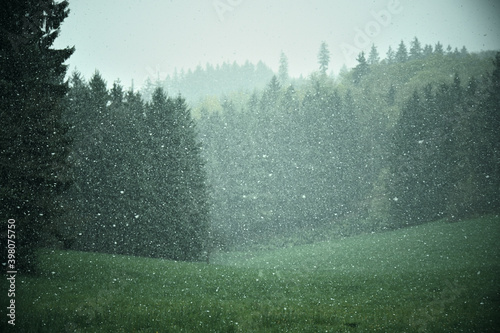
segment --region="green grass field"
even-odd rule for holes
[[[2,284],[2,319],[0,331],[37,332],[494,332],[500,330],[500,217],[486,217],[457,223],[436,222],[412,228],[378,234],[362,235],[345,239],[265,252],[218,254],[211,264],[174,262],[164,260],[68,251],[42,251],[40,266],[43,275],[37,278],[16,276],[16,330],[7,324],[6,308],[8,284],[4,278]]]

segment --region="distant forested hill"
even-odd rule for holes
[[[186,71],[182,70],[166,77],[165,79],[158,82],[147,81],[141,92],[144,99],[148,101],[156,86],[162,86],[169,94],[174,96],[180,93],[191,103],[195,103],[208,96],[220,96],[241,91],[251,91],[264,88],[274,74],[272,70],[261,61],[255,65],[247,61],[242,65],[237,64],[236,62],[230,63],[225,62],[221,65],[214,66],[207,63],[205,67],[199,66],[192,70],[190,69]]]
[[[443,50],[442,44],[420,46],[416,37],[408,51],[403,42],[383,59],[378,59],[376,47],[369,55],[359,54],[357,66],[333,78],[321,72],[314,73],[302,85],[282,84],[274,76],[264,89],[254,91],[245,104],[227,98],[215,108],[204,107],[197,126],[202,140],[213,207],[211,215],[214,227],[231,246],[271,243],[275,246],[310,242],[328,238],[404,227],[442,218],[452,221],[475,215],[499,211],[500,183],[500,148],[497,132],[499,127],[498,82],[500,59],[496,52],[469,53],[465,48]]]

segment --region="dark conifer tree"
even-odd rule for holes
[[[330,52],[326,43],[327,42],[322,42],[320,46],[320,49],[318,53],[318,57],[319,69],[322,74],[325,75],[329,65],[330,59]]]
[[[487,211],[498,212],[500,209],[500,139],[499,131],[500,127],[500,52],[497,52],[493,61],[494,69],[491,73],[487,91],[486,90],[485,123],[484,134],[488,149],[483,154],[488,157],[488,162],[485,166],[483,172],[488,192],[489,201]]]
[[[113,86],[110,92],[110,96],[111,106],[116,109],[122,106],[124,101],[124,94],[123,87],[120,82],[120,80],[118,80],[113,83]]]
[[[33,1],[3,1],[0,16],[0,126],[1,130],[0,143],[1,160],[0,167],[0,215],[5,231],[8,218],[16,220],[16,268],[19,272],[28,273],[35,269],[35,250],[40,244],[41,234],[59,213],[60,204],[56,198],[68,187],[70,180],[67,175],[69,168],[67,161],[70,143],[66,134],[67,128],[62,122],[62,100],[67,91],[67,85],[63,82],[66,69],[64,63],[75,50],[71,48],[61,49],[52,49],[53,41],[57,38],[61,24],[68,15],[68,1],[57,2],[51,0]],[[2,235],[2,249],[6,243],[4,231]],[[8,252],[2,251],[2,257]]]
[[[182,217],[182,235],[178,235],[181,253],[178,259],[185,260],[197,260],[204,259],[204,252],[208,251],[207,245],[209,234],[209,204],[206,181],[205,163],[201,156],[202,146],[198,140],[195,124],[191,116],[191,112],[183,98],[180,95],[173,100],[173,110],[175,118],[174,124],[176,125],[174,132],[178,135],[178,141],[174,140],[178,144],[177,149],[178,167],[171,168],[171,171],[176,173],[175,181],[177,181],[180,191],[176,199],[178,204],[177,208],[183,212]]]
[[[417,37],[414,37],[414,38],[411,43],[410,47],[409,58],[411,60],[418,59],[422,56],[422,52],[423,52],[421,44]]]
[[[146,109],[146,123],[149,130],[149,138],[146,148],[149,152],[144,162],[148,183],[146,190],[148,194],[146,200],[155,200],[148,224],[142,226],[149,229],[151,246],[144,246],[143,251],[154,257],[159,256],[177,260],[199,260],[203,257],[208,236],[209,216],[209,210],[204,165],[201,155],[201,147],[197,140],[195,126],[185,102],[181,97],[173,99],[166,96],[162,88],[156,88],[153,94],[152,101]]]
[[[284,53],[285,52],[281,52],[279,63],[279,65],[278,74],[281,85],[284,85],[288,84],[289,79],[288,66],[288,59]]]
[[[459,75],[456,73],[451,84],[442,83],[435,89],[429,84],[422,91],[422,100],[417,92],[406,103],[393,133],[393,153],[391,161],[391,196],[393,200],[392,210],[397,219],[407,224],[416,224],[444,217],[452,221],[458,220],[482,213],[498,211],[498,175],[498,161],[495,156],[495,141],[498,145],[498,137],[492,134],[498,128],[489,112],[493,109],[494,114],[498,113],[496,106],[489,110],[487,101],[497,97],[477,88],[477,80],[471,79],[464,90]]]
[[[387,103],[389,106],[393,106],[395,102],[396,92],[396,90],[394,84],[391,84],[388,92],[387,93],[386,99]]]
[[[393,47],[389,46],[386,56],[386,60],[388,64],[391,64],[395,62],[395,53],[392,48]]]
[[[364,52],[362,52],[358,55],[357,62],[358,60],[358,64],[353,70],[353,81],[355,84],[359,84],[364,76],[368,74],[369,70],[369,66],[365,58]]]
[[[444,53],[443,45],[439,42],[437,42],[434,48],[434,53],[439,55],[443,55]]]
[[[433,51],[432,45],[428,44],[426,44],[423,49],[422,55],[425,57],[432,55]]]
[[[463,57],[467,56],[469,53],[466,47],[467,46],[463,46],[461,50],[460,51],[460,55]]]
[[[69,192],[67,200],[73,202],[75,219],[83,222],[77,227],[79,236],[75,245],[77,249],[116,253],[120,243],[114,236],[120,229],[121,222],[125,220],[123,216],[125,198],[128,194],[133,192],[123,186],[124,180],[129,177],[123,171],[128,155],[135,150],[124,147],[126,135],[132,135],[133,131],[125,126],[126,115],[124,111],[123,92],[118,84],[114,84],[113,97],[109,93],[104,80],[97,70],[86,85],[76,72],[70,80],[71,88],[68,98],[67,117],[73,125],[72,132],[74,139],[73,147],[75,152],[70,157],[74,164],[74,179],[75,185]]]
[[[379,54],[376,46],[374,45],[376,44],[372,44],[368,58],[368,64],[373,65],[378,64],[380,60]]]
[[[403,41],[401,41],[396,52],[395,57],[395,61],[399,63],[403,63],[407,61],[408,59],[408,52],[406,46]]]
[[[443,160],[440,155],[442,135],[436,137],[434,133],[441,133],[435,131],[435,126],[440,127],[440,122],[433,121],[434,109],[428,108],[426,103],[433,104],[434,99],[429,91],[423,93],[426,97],[423,103],[419,93],[415,91],[411,98],[405,103],[398,123],[394,129],[392,140],[393,147],[391,161],[391,202],[395,220],[400,226],[420,224],[435,219],[444,211],[443,200],[444,191],[440,190],[445,181],[441,174]]]
[[[67,192],[64,197],[64,204],[70,208],[67,217],[71,223],[59,223],[67,230],[59,231],[72,238],[79,235],[84,237],[77,237],[77,242],[91,242],[87,239],[83,240],[87,235],[84,231],[84,227],[90,223],[89,218],[91,209],[87,197],[87,191],[93,180],[93,174],[88,164],[91,150],[91,142],[87,137],[96,126],[90,121],[94,118],[88,115],[87,108],[91,100],[89,87],[79,72],[74,72],[69,79],[70,88],[65,100],[65,108],[64,117],[65,121],[71,124],[69,134],[72,138],[72,149],[68,159],[72,166],[72,173],[73,185]]]

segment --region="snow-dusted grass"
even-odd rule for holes
[[[495,216],[451,224],[438,222],[403,230],[355,237],[268,252],[219,254],[211,264],[174,262],[162,260],[80,252],[44,251],[41,257],[41,267],[45,276],[34,278],[18,276],[16,283],[16,327],[18,331],[35,332],[367,332],[441,332],[445,331],[484,332],[499,330],[497,315],[500,311],[500,219]],[[2,311],[1,332],[6,327],[5,310]],[[7,291],[6,280],[0,285]],[[2,296],[2,309],[6,303]]]
[[[457,269],[477,267],[479,269],[485,265],[499,264],[499,258],[494,254],[500,254],[500,219],[492,217],[455,223],[448,223],[440,221],[409,228],[389,232],[355,236],[334,241],[324,242],[282,249],[270,252],[239,253],[235,252],[219,255],[215,262],[240,267],[269,269],[322,270],[342,272],[349,275],[356,272],[366,274],[378,274],[381,270],[386,273],[416,272],[414,271]],[[482,260],[478,261],[478,255]]]

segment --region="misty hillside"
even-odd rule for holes
[[[167,93],[173,96],[181,93],[191,105],[195,105],[201,102],[206,98],[212,96],[223,96],[238,92],[247,92],[264,88],[273,75],[273,71],[267,66],[263,62],[259,62],[255,65],[247,61],[242,66],[234,62],[230,64],[225,62],[220,65],[215,65],[207,64],[203,67],[198,65],[194,70],[189,69],[186,71],[177,71],[163,79],[153,81],[148,79],[141,90],[141,95],[146,101],[150,101],[152,95],[155,88],[159,86],[163,87]]]
[[[370,65],[366,64],[359,64],[353,70],[343,73],[337,82],[339,89],[344,90],[351,90],[354,94],[358,93],[357,97],[369,103],[378,103],[379,108],[384,109],[388,112],[388,116],[392,115],[386,105],[380,102],[388,102],[389,106],[396,105],[400,107],[416,90],[422,89],[428,85],[437,86],[451,82],[456,73],[460,79],[462,84],[466,87],[472,79],[478,80],[479,84],[484,83],[488,75],[494,68],[493,60],[496,52],[490,51],[478,53],[434,53],[401,62],[383,60],[379,63]],[[396,119],[398,117],[390,117]]]
[[[492,73],[495,69],[494,52],[469,54],[464,47],[462,52],[443,52],[438,49],[428,54],[407,55],[401,60],[368,60],[361,54],[357,66],[334,79],[320,72],[312,74],[305,84],[297,88],[292,85],[283,85],[274,77],[263,90],[254,93],[246,100],[224,100],[220,110],[204,109],[198,127],[204,150],[213,205],[212,216],[215,229],[225,241],[241,247],[265,243],[277,247],[311,242],[364,232],[378,231],[414,225],[445,217],[455,220],[489,211],[498,211],[498,182],[491,175],[496,174],[494,149],[498,116],[489,113],[487,103]]]

